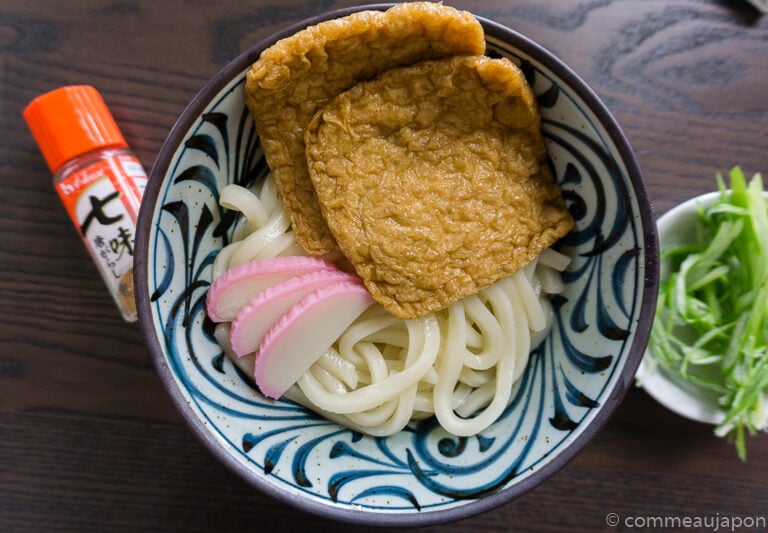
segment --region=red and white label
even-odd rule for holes
[[[132,268],[133,262],[136,225],[141,199],[147,180],[146,172],[136,158],[128,155],[117,155],[97,162],[73,174],[56,184],[56,189],[73,222],[78,229],[85,244],[113,292],[123,275]]]

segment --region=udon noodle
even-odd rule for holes
[[[514,384],[525,370],[530,351],[547,335],[552,315],[548,295],[562,291],[560,272],[567,266],[569,258],[548,248],[526,267],[444,310],[415,319],[406,320],[394,317],[376,303],[364,312],[296,383],[284,396],[342,425],[373,436],[386,436],[398,432],[410,422],[434,416],[445,430],[457,436],[476,435],[494,422],[509,404]],[[231,184],[221,191],[221,205],[242,213],[234,230],[232,242],[218,254],[213,267],[213,279],[238,265],[255,259],[305,254],[296,241],[271,177],[267,177],[255,191]],[[253,376],[254,353],[238,359],[229,346],[229,323],[219,323],[216,330],[216,338],[233,361],[248,375]]]

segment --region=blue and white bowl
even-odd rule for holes
[[[368,8],[384,9],[380,4],[336,11],[300,23],[262,41],[233,60],[201,90],[183,113],[159,153],[144,197],[138,228],[136,265],[137,299],[142,330],[151,356],[168,392],[195,434],[220,460],[261,491],[291,505],[332,519],[377,525],[426,525],[464,518],[505,503],[536,486],[568,462],[605,423],[631,385],[651,330],[658,284],[658,243],[648,195],[634,155],[615,120],[587,85],[552,54],[519,33],[484,19],[489,55],[507,57],[522,67],[538,98],[552,166],[577,225],[557,246],[573,260],[564,275],[565,292],[554,299],[555,324],[545,342],[533,352],[527,369],[514,390],[512,403],[496,423],[476,437],[459,438],[446,433],[430,419],[387,438],[371,438],[332,423],[293,403],[267,400],[221,351],[204,309],[214,256],[231,238],[234,219],[218,205],[219,190],[229,182],[248,186],[263,178],[268,171],[243,94],[245,73],[264,48],[306,26]]]

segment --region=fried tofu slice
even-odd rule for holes
[[[364,11],[309,27],[275,44],[264,51],[246,75],[246,103],[254,118],[264,152],[291,221],[297,240],[309,254],[319,255],[339,249],[321,214],[317,198],[308,173],[305,155],[304,132],[314,114],[332,98],[355,85],[393,67],[459,54],[482,54],[485,49],[484,33],[481,25],[471,14],[433,2],[415,2],[396,5],[386,11]]]
[[[374,80],[358,84],[330,102],[312,119],[305,136],[308,169],[328,225],[339,245],[375,299],[391,313],[402,318],[414,318],[444,308],[519,270],[571,229],[573,222],[549,168],[534,95],[520,70],[509,60],[475,56],[461,56],[389,70]]]

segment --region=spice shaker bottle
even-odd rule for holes
[[[131,322],[137,319],[133,282],[133,263],[136,223],[141,199],[147,180],[145,170],[129,148],[104,101],[96,89],[86,84],[59,88],[36,98],[25,108],[23,115],[53,175],[54,185],[64,205],[103,278],[124,319]]]

